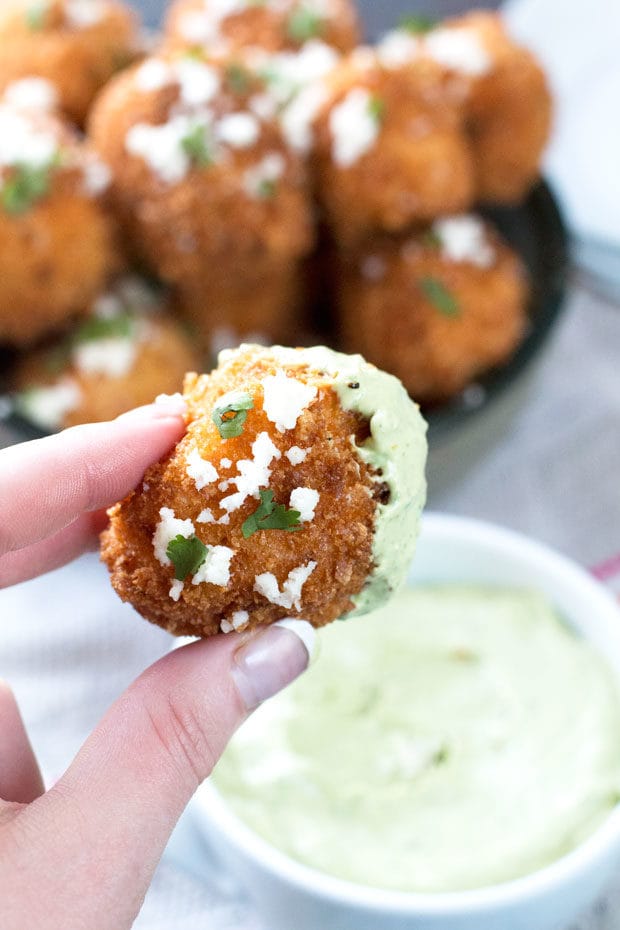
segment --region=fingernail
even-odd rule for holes
[[[234,654],[232,672],[233,678],[240,695],[248,711],[252,711],[263,702],[277,693],[297,678],[308,666],[313,649],[314,632],[310,624],[304,621],[286,620],[273,625],[249,640]]]

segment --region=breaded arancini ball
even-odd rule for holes
[[[203,288],[216,265],[228,263],[238,275],[248,263],[282,264],[300,259],[311,248],[314,232],[304,164],[286,143],[272,112],[265,117],[256,102],[265,88],[259,78],[239,69],[237,63],[208,62],[189,56],[150,58],[114,79],[100,96],[92,112],[91,133],[95,145],[112,168],[111,197],[124,226],[128,242],[138,249],[141,260],[167,283],[193,290]]]
[[[109,179],[108,169],[89,148],[64,124],[50,114],[39,110],[0,105],[0,341],[18,346],[29,345],[65,324],[73,315],[81,313],[101,289],[117,262],[113,228],[100,199]]]
[[[472,158],[464,133],[461,109],[443,90],[439,70],[431,61],[408,64],[400,68],[386,67],[371,49],[360,49],[344,60],[323,82],[308,89],[306,97],[315,96],[315,152],[317,193],[336,239],[346,245],[361,239],[371,230],[398,231],[415,222],[427,221],[439,214],[460,211],[469,207],[474,196],[474,179]],[[307,104],[303,92],[291,106],[298,108]]]
[[[376,238],[356,253],[342,256],[337,278],[338,306],[342,334],[347,350],[363,352],[371,361],[401,378],[407,389],[422,404],[447,400],[468,385],[475,377],[508,359],[525,333],[529,290],[525,270],[516,254],[504,244],[490,225],[473,215],[440,218],[425,231],[392,238]]]
[[[434,25],[414,17],[409,25],[387,34],[378,46],[377,53],[386,65],[398,68],[423,61],[431,61],[442,70],[445,92],[455,99],[460,99],[466,116],[467,134],[474,158],[478,200],[511,204],[522,199],[538,177],[541,157],[550,132],[552,100],[544,73],[533,55],[510,38],[500,15],[487,11],[473,11],[465,15]]]
[[[249,255],[241,261],[238,256],[224,257],[210,266],[209,273],[198,286],[180,286],[176,291],[174,304],[176,313],[188,324],[205,358],[215,363],[219,351],[249,341],[266,345],[277,341],[288,343],[299,341],[303,329],[304,279],[297,261],[269,261],[259,254],[254,261]]]
[[[145,617],[173,633],[202,636],[265,625],[292,615],[320,626],[340,617],[373,609],[404,581],[416,540],[418,521],[425,496],[426,425],[400,383],[357,357],[349,357],[321,347],[309,349],[245,346],[221,354],[219,367],[207,376],[189,375],[185,381],[188,433],[168,456],[147,471],[143,484],[109,512],[110,524],[102,537],[102,558],[109,567],[113,588]]]
[[[175,392],[182,383],[185,373],[200,364],[201,359],[184,329],[167,311],[166,297],[136,276],[125,276],[93,302],[88,316],[67,333],[42,347],[25,354],[19,359],[10,378],[16,409],[29,420],[45,430],[56,430],[84,423],[110,420],[135,407],[150,403],[158,394]]]
[[[94,97],[113,74],[133,60],[138,54],[138,26],[136,14],[126,5],[115,0],[3,0],[0,9],[0,90],[18,78],[39,77],[49,80],[57,89],[62,110],[74,122],[82,127]]]
[[[299,47],[309,40],[318,39],[344,52],[352,50],[359,41],[361,28],[356,8],[350,0],[235,0],[175,0],[168,12],[165,28],[165,40],[173,47],[193,47],[202,46],[210,50],[219,49],[230,53],[245,47],[260,47],[270,51]]]

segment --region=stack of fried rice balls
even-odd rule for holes
[[[0,12],[0,343],[14,354],[7,382],[22,413],[45,430],[109,418],[179,386],[186,370],[209,370],[219,350],[247,341],[298,345],[321,341],[357,353],[399,377],[418,403],[441,404],[511,357],[526,332],[530,284],[521,261],[477,207],[519,205],[538,179],[540,159],[550,130],[551,102],[544,75],[531,53],[512,41],[496,13],[475,12],[439,23],[410,15],[373,46],[364,45],[354,0],[172,0],[160,35],[145,37],[132,8],[118,0],[3,0]]]

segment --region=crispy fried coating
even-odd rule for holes
[[[368,434],[367,421],[342,409],[337,395],[323,373],[309,368],[283,366],[268,349],[245,347],[208,376],[187,375],[184,392],[189,406],[187,435],[164,460],[147,471],[144,485],[110,511],[110,526],[102,536],[102,557],[111,572],[112,584],[122,599],[131,602],[144,617],[176,634],[208,636],[219,632],[221,621],[238,615],[249,628],[271,623],[287,616],[299,616],[320,627],[352,609],[351,597],[360,591],[372,567],[372,541],[375,512],[382,485],[374,482],[369,470],[358,458],[350,439],[364,440]],[[280,454],[271,459],[269,485],[277,502],[288,506],[292,490],[307,487],[319,491],[314,517],[293,533],[280,529],[260,530],[245,540],[240,527],[257,510],[258,500],[252,495],[230,513],[230,522],[198,522],[206,507],[217,521],[224,512],[219,502],[236,487],[218,487],[237,474],[237,463],[255,458],[253,443],[265,443],[267,435]],[[208,546],[223,546],[233,550],[228,583],[193,583],[189,576],[174,601],[174,567],[162,564],[155,558],[153,541],[162,508],[170,508],[178,519],[192,519],[195,534]],[[282,369],[299,381],[318,389],[315,397],[301,413],[294,428],[280,432],[264,412],[262,379]],[[231,390],[244,390],[252,396],[255,407],[248,411],[241,436],[223,440],[211,417],[218,398]],[[317,563],[304,582],[297,605],[287,608],[274,603],[256,589],[256,576],[272,572],[281,590],[291,571]],[[218,475],[199,491],[195,479],[188,474],[188,457],[194,449],[216,469]],[[308,453],[294,465],[285,453],[296,446]]]
[[[256,3],[246,0],[230,5],[230,11],[223,16],[220,11],[221,4],[212,0],[175,0],[168,12],[165,28],[166,41],[173,47],[204,46],[208,48],[221,47],[231,52],[245,47],[259,47],[272,51],[289,48],[297,48],[308,40],[318,39],[344,52],[352,50],[359,41],[361,28],[357,11],[351,0],[333,0],[317,3],[312,0],[292,0]]]
[[[178,313],[190,326],[205,357],[215,360],[220,349],[233,347],[244,342],[264,344],[297,344],[304,329],[302,288],[303,282],[298,262],[267,261],[259,255],[256,261],[244,257],[241,262],[234,254],[213,265],[208,276],[197,287],[181,286],[176,293],[175,307]]]
[[[7,163],[9,152],[0,168],[0,341],[19,346],[29,345],[65,324],[73,315],[80,314],[101,289],[118,262],[113,224],[100,199],[101,187],[106,179],[106,169],[71,131],[53,116],[42,112],[19,111],[0,105],[0,131],[24,140],[18,154],[19,162]],[[50,161],[28,163],[27,158],[43,146],[48,147]],[[11,142],[6,138],[5,147],[10,150]]]
[[[473,82],[467,108],[470,138],[474,154],[479,200],[510,205],[521,200],[539,176],[541,157],[549,136],[552,116],[552,97],[543,71],[531,52],[510,40],[499,16],[488,12],[476,12],[455,21],[457,25],[470,29],[477,35],[491,59],[491,69]]]
[[[400,67],[387,67],[370,49],[361,49],[342,62],[325,80],[327,100],[320,109],[315,122],[316,191],[338,242],[348,245],[360,240],[372,230],[398,231],[415,222],[427,221],[442,213],[456,212],[468,208],[474,197],[474,177],[471,153],[464,133],[462,108],[443,87],[440,69],[430,61],[413,62]]]
[[[341,257],[337,272],[337,300],[341,331],[347,351],[363,352],[369,360],[400,378],[411,395],[422,403],[430,404],[447,400],[460,391],[478,375],[503,362],[514,352],[525,332],[529,289],[524,267],[519,259],[490,226],[478,221],[484,232],[478,244],[478,253],[458,260],[446,254],[446,243],[442,243],[437,224],[430,229],[398,237],[377,237],[356,252]]]
[[[75,390],[75,404],[59,410],[59,418],[54,422],[41,422],[44,428],[64,428],[80,424],[110,420],[135,407],[150,403],[160,393],[173,393],[179,389],[186,372],[198,366],[202,360],[189,336],[178,322],[165,312],[163,300],[147,309],[130,310],[128,314],[121,306],[118,316],[98,317],[94,314],[61,338],[21,356],[11,375],[11,388],[17,395],[18,408],[25,415],[37,422],[37,398],[45,400],[46,389],[71,384]],[[108,305],[113,296],[107,293],[99,303]]]
[[[237,66],[174,57],[166,60],[154,58],[114,79],[99,98],[92,113],[91,132],[95,144],[113,170],[112,199],[129,243],[136,248],[142,261],[169,284],[203,290],[214,270],[233,260],[237,265],[292,261],[306,253],[313,241],[313,224],[305,170],[301,159],[288,148],[274,117],[263,118],[250,111],[250,100],[263,87],[258,78],[240,74]],[[164,77],[151,83],[153,70],[163,70]],[[196,101],[196,88],[205,87],[203,97]]]
[[[130,63],[138,54],[137,16],[129,7],[115,0],[106,0],[89,17],[87,5],[65,0],[50,0],[44,3],[33,0],[3,0],[0,10],[0,90],[17,79],[34,76],[45,78],[54,84],[58,91],[61,107],[69,118],[80,126],[84,125],[89,108],[96,94],[116,71]]]

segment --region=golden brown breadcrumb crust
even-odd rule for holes
[[[248,4],[247,8],[226,17],[220,26],[221,40],[231,49],[240,49],[246,47],[260,47],[270,51],[299,47],[307,38],[316,38],[344,52],[352,50],[360,40],[361,28],[357,11],[351,0],[330,0],[327,16],[319,18],[316,22],[316,35],[296,34],[294,16],[297,11],[305,9],[303,3],[291,3],[286,7],[280,3],[279,9],[268,3]],[[202,0],[177,0],[170,6],[165,25],[166,42],[175,48],[193,44],[183,33],[182,20],[185,16],[201,12],[209,5]]]
[[[443,257],[439,247],[429,242],[429,231],[398,237],[376,237],[357,252],[341,257],[337,275],[338,309],[341,330],[347,351],[361,352],[370,361],[400,378],[411,395],[424,404],[444,401],[460,391],[478,375],[508,358],[520,342],[526,330],[529,287],[526,272],[519,258],[499,237],[490,225],[486,224],[486,235],[495,252],[495,260],[491,267],[479,267],[467,261],[455,262]],[[438,282],[456,303],[456,313],[447,313],[429,298],[424,286],[429,281]]]
[[[186,377],[185,393],[189,406],[187,435],[166,459],[149,469],[143,485],[110,511],[110,525],[102,537],[102,557],[111,572],[112,584],[122,599],[131,602],[144,617],[178,635],[210,636],[219,632],[221,621],[236,611],[248,611],[250,629],[289,616],[298,616],[319,627],[352,610],[351,597],[360,591],[373,567],[371,547],[377,499],[382,490],[353,450],[352,437],[367,439],[368,423],[342,408],[325,375],[305,368],[289,368],[278,363],[268,350],[249,349],[209,375]],[[217,517],[222,513],[218,502],[235,488],[222,492],[214,482],[199,492],[186,470],[186,455],[194,447],[215,466],[221,481],[237,474],[235,462],[252,457],[251,445],[258,434],[266,431],[283,455],[273,462],[269,486],[278,502],[288,505],[291,491],[298,487],[313,488],[321,493],[315,516],[298,531],[263,530],[244,540],[240,530],[245,519],[256,511],[259,502],[253,497],[231,514],[230,525],[198,524],[195,519],[208,506]],[[207,545],[225,545],[234,549],[230,583],[225,587],[204,583],[194,586],[189,578],[177,603],[169,595],[174,569],[162,566],[154,557],[153,538],[162,506],[172,508],[179,519],[192,518],[199,538]],[[262,378],[283,368],[297,379],[318,388],[318,397],[303,411],[294,429],[279,433],[262,408]],[[242,436],[223,441],[210,417],[216,400],[231,389],[248,390],[255,399],[255,408],[249,412]],[[278,607],[254,590],[256,575],[273,572],[281,587],[291,571],[312,561],[318,564],[303,586],[300,611]],[[295,445],[310,451],[304,461],[293,466],[283,453]],[[227,470],[221,463],[224,458],[232,459],[233,467]]]
[[[59,373],[53,373],[50,368],[54,360],[54,348],[44,348],[22,355],[11,374],[11,389],[18,392],[52,385],[69,376],[79,388],[81,399],[79,406],[64,417],[60,429],[84,423],[99,422],[110,420],[135,407],[150,403],[161,393],[173,393],[179,390],[186,372],[200,363],[200,356],[186,334],[175,320],[160,315],[148,321],[148,332],[137,347],[135,361],[127,373],[119,377],[112,377],[103,373],[84,373],[71,364]]]
[[[316,118],[315,168],[317,193],[336,239],[347,246],[361,240],[371,231],[382,230],[396,232],[416,222],[423,222],[443,213],[461,212],[469,207],[475,195],[473,160],[464,130],[464,109],[444,87],[440,69],[430,61],[418,61],[396,69],[385,68],[370,50],[361,50],[343,61],[325,80],[330,95]],[[377,137],[372,146],[351,165],[340,166],[334,158],[331,122],[334,110],[355,88],[369,91],[377,127]]]
[[[126,151],[125,142],[129,129],[139,123],[155,125],[167,122],[179,95],[178,85],[165,86],[157,91],[141,91],[134,82],[135,69],[129,69],[108,84],[92,110],[90,126],[93,143],[113,171],[111,198],[125,231],[128,244],[138,251],[138,257],[164,280],[174,285],[199,289],[208,279],[214,266],[235,256],[241,261],[254,262],[292,260],[305,254],[311,247],[314,235],[312,217],[304,167],[300,159],[289,150],[275,121],[262,121],[259,141],[250,147],[231,151],[225,161],[204,167],[193,166],[181,182],[169,184],[161,180],[141,158],[132,156]],[[247,170],[254,168],[265,156],[276,152],[284,160],[284,170],[273,197],[253,197],[244,192],[243,179]],[[245,94],[235,93],[228,80],[226,63],[208,63],[219,70],[223,89],[211,105],[218,115],[243,110],[256,87],[250,84]]]
[[[65,24],[62,0],[53,0],[40,15],[40,26],[33,28],[32,24],[37,4],[29,0],[2,0],[0,11],[0,91],[13,81],[26,77],[36,76],[52,81],[58,92],[61,106],[68,117],[80,126],[84,125],[92,101],[98,92],[114,73],[131,62],[137,55],[137,16],[128,6],[115,0],[110,0],[106,13],[99,22],[84,28],[70,28]]]

